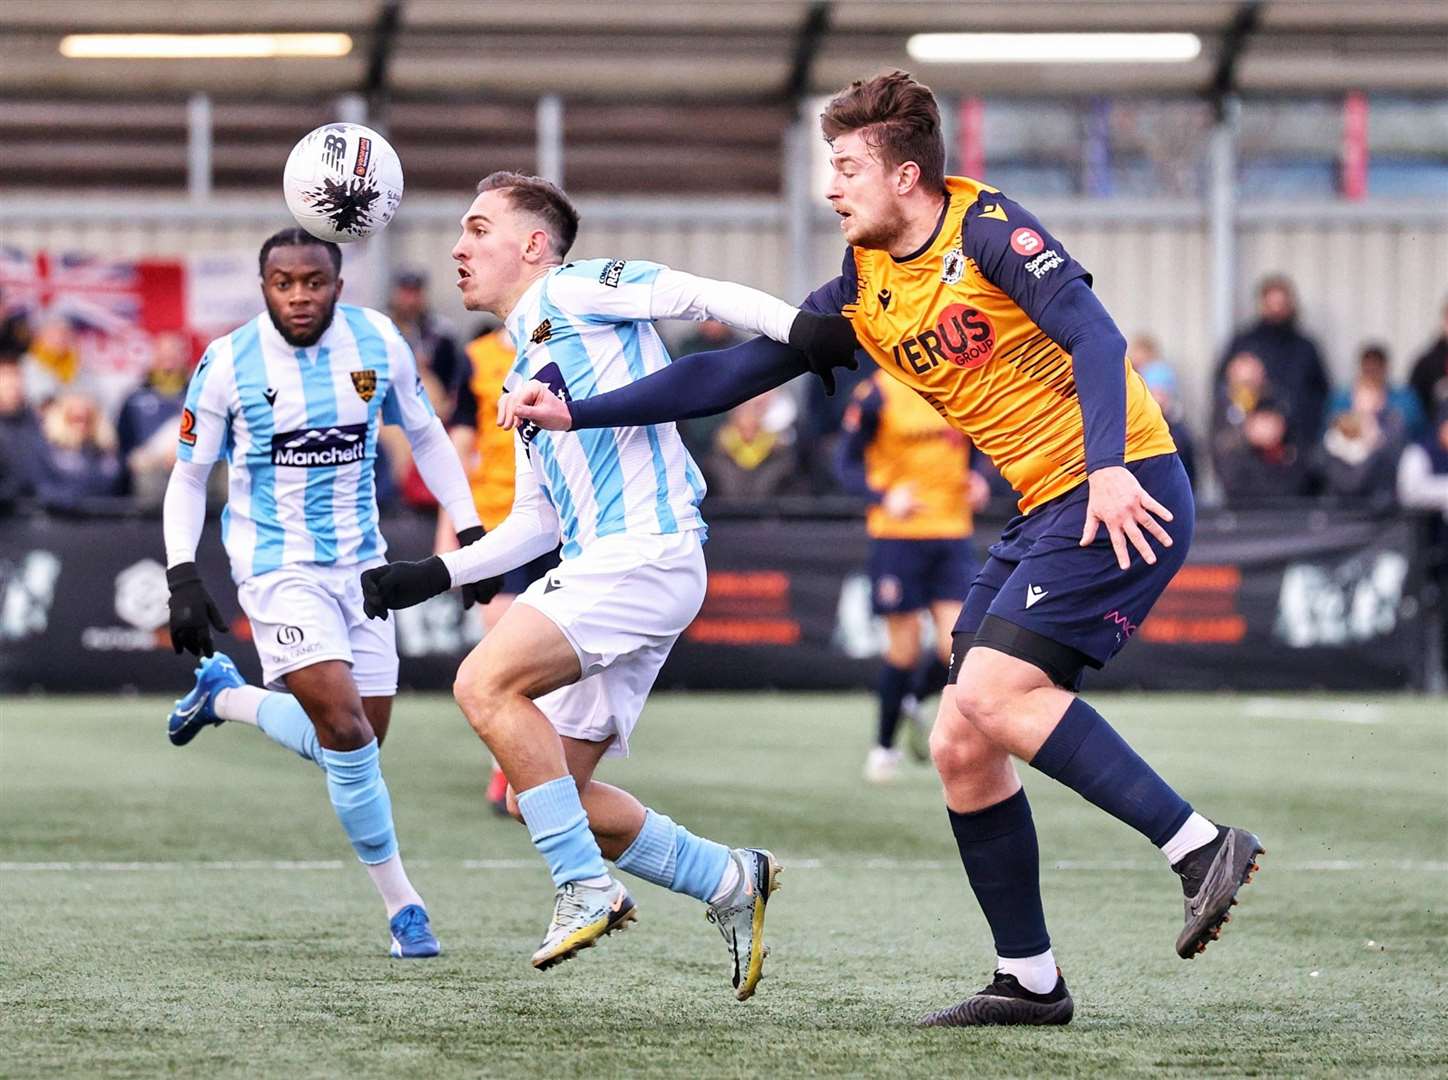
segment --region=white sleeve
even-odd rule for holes
[[[656,319],[719,320],[744,331],[787,343],[789,331],[800,310],[765,292],[735,283],[700,277],[651,262],[598,259],[570,264],[548,279],[549,298],[564,310],[595,321],[651,321]]]
[[[206,508],[207,480],[212,467],[210,462],[191,462],[178,460],[173,467],[163,501],[163,534],[168,568],[194,560],[204,525]]]
[[[522,565],[552,550],[560,542],[561,525],[554,509],[542,492],[521,439],[515,439],[515,489],[514,502],[508,516],[479,541],[439,556],[450,573],[454,587],[496,576]]]
[[[732,282],[706,278],[663,267],[653,281],[650,319],[672,318],[699,321],[714,319],[755,335],[762,335],[787,344],[790,329],[801,310],[765,292]]]
[[[455,528],[460,530],[480,524],[471,488],[456,449],[439,419],[433,415],[424,427],[404,429],[412,448],[414,463],[425,484],[449,515]]]
[[[1406,508],[1436,510],[1448,518],[1448,477],[1434,474],[1426,451],[1419,445],[1410,445],[1404,450],[1400,459],[1397,480],[1398,501]]]
[[[224,456],[231,440],[229,402],[233,371],[230,358],[230,344],[222,338],[206,350],[189,382],[180,422],[177,451],[177,461],[210,466]]]

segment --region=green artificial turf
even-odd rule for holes
[[[769,846],[785,863],[784,887],[769,908],[767,976],[754,1001],[733,1002],[725,949],[697,903],[631,879],[640,923],[546,975],[527,965],[551,910],[551,886],[521,827],[487,812],[483,751],[444,697],[402,697],[383,759],[405,856],[445,949],[434,962],[389,961],[384,911],[332,817],[320,771],[237,724],[206,730],[186,749],[171,748],[162,731],[167,702],[130,698],[0,699],[0,1076],[795,1076],[1445,1076],[1448,1059],[1448,708],[1441,699],[1247,698],[1224,696],[1095,696],[1097,707],[1203,812],[1259,832],[1269,852],[1221,940],[1191,963],[1172,952],[1182,913],[1178,883],[1146,841],[1043,777],[1024,770],[1039,828],[1047,919],[1078,1011],[1067,1029],[915,1030],[912,1022],[987,982],[994,953],[957,858],[930,767],[908,766],[895,786],[871,787],[859,779],[873,707],[865,696],[671,695],[652,701],[625,762],[606,762],[601,774],[699,832],[730,843]]]

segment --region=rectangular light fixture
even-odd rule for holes
[[[278,58],[283,57],[335,58],[348,55],[352,49],[352,38],[344,33],[225,33],[221,34],[74,34],[65,36],[60,43],[59,52],[69,58],[98,59]]]
[[[907,41],[907,51],[914,60],[926,62],[990,64],[995,63],[1136,63],[1183,62],[1195,59],[1201,52],[1201,40],[1192,33],[925,33],[913,35]]]

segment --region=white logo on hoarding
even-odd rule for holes
[[[59,559],[49,551],[36,550],[27,553],[18,563],[0,562],[0,640],[13,641],[45,632],[61,565]]]
[[[153,631],[167,625],[169,618],[168,599],[169,591],[164,567],[154,559],[143,559],[121,571],[115,579],[115,612],[121,620],[142,631]]]

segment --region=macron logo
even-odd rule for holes
[[[1026,609],[1029,609],[1046,596],[1048,595],[1048,591],[1035,585],[1029,585],[1027,591],[1025,603]]]

